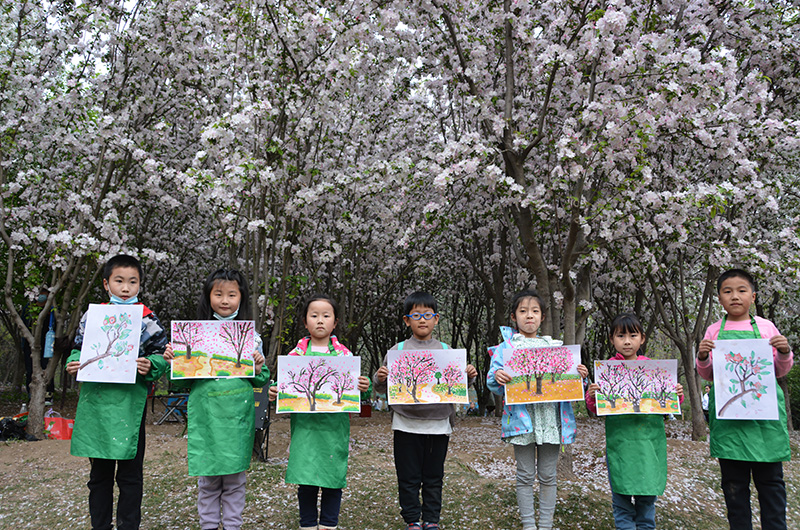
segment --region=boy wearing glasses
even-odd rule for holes
[[[444,465],[449,439],[455,416],[454,404],[415,404],[411,405],[392,405],[392,427],[394,438],[394,452],[401,514],[409,530],[437,530],[441,512]],[[412,333],[412,337],[393,346],[391,350],[421,350],[448,349],[447,345],[432,338],[434,329],[439,319],[436,300],[427,292],[418,291],[408,295],[404,303],[403,320]],[[382,365],[373,376],[375,392],[386,393],[389,372],[385,356]],[[466,371],[471,385],[478,373],[473,365],[467,365]],[[420,489],[423,495],[420,503]]]

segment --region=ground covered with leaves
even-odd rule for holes
[[[90,529],[87,499],[88,460],[70,456],[68,441],[47,440],[36,442],[0,442],[0,528],[59,529]],[[442,525],[443,530],[468,528],[517,529],[521,527],[515,499],[514,479],[515,467],[512,450],[500,441],[499,418],[465,417],[458,420],[447,457]],[[377,412],[370,418],[353,418],[349,475],[342,506],[340,526],[344,530],[402,529],[397,501],[389,415]],[[669,478],[666,492],[657,502],[657,522],[659,529],[727,529],[717,461],[709,457],[707,442],[690,440],[690,423],[679,420],[666,422],[669,457]],[[142,529],[198,529],[196,509],[196,480],[187,475],[186,443],[180,424],[148,425]],[[555,528],[597,530],[614,529],[604,457],[604,431],[602,419],[579,419],[578,441],[573,445],[574,478],[560,477]],[[248,475],[245,529],[267,528],[285,530],[298,528],[295,487],[283,482],[287,458],[289,418],[282,414],[271,426],[268,462],[254,460]],[[793,461],[784,466],[787,485],[789,528],[800,528],[800,506],[798,450],[800,435],[792,434]]]

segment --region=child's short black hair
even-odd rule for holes
[[[536,290],[532,289],[529,289],[516,293],[511,302],[510,311],[510,315],[514,315],[522,300],[526,298],[534,298],[539,305],[542,315],[544,315],[546,308],[543,300]]]
[[[115,268],[124,268],[128,267],[137,269],[139,276],[139,284],[143,283],[144,279],[142,266],[138,259],[132,256],[123,254],[119,254],[109,259],[104,265],[102,273],[104,280],[108,281]]]
[[[733,268],[722,273],[717,280],[717,288],[718,294],[721,290],[721,287],[723,282],[731,278],[742,278],[748,281],[753,292],[757,292],[757,284],[755,278],[748,272],[742,269],[737,268]]]
[[[408,295],[404,301],[403,310],[403,314],[406,315],[416,306],[430,308],[434,313],[438,313],[437,303],[434,297],[430,293],[423,291],[415,291]]]
[[[206,279],[203,286],[203,290],[198,304],[197,317],[200,320],[211,320],[213,317],[213,311],[210,304],[210,295],[215,285],[220,282],[229,281],[236,282],[240,292],[240,302],[237,315],[235,320],[251,320],[250,294],[246,279],[239,270],[220,268],[210,274]]]
[[[633,313],[628,312],[626,313],[622,313],[616,316],[612,322],[609,329],[609,337],[619,332],[630,333],[638,333],[644,335],[644,329],[638,317]]]
[[[301,313],[301,322],[305,325],[310,304],[315,301],[326,301],[333,307],[335,321],[339,319],[339,307],[336,301],[331,296],[320,293],[313,293],[304,300]]]

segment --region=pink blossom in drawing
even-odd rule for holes
[[[220,330],[220,337],[227,343],[233,347],[236,357],[236,368],[241,367],[241,358],[252,334],[253,328],[253,321],[229,321],[224,322]]]
[[[340,405],[342,402],[343,395],[349,390],[353,390],[355,386],[354,380],[350,374],[345,372],[346,373],[336,373],[332,378],[331,387],[336,395],[336,399],[335,404]]]
[[[390,368],[389,376],[391,380],[392,384],[398,384],[405,387],[405,391],[409,393],[416,404],[420,402],[417,395],[418,387],[432,380],[438,368],[434,360],[433,355],[429,352],[409,352],[404,354],[394,362]]]
[[[543,395],[542,382],[545,375],[552,373],[553,367],[559,363],[563,354],[563,350],[570,351],[564,348],[551,348],[537,348],[515,349],[511,358],[506,364],[513,370],[525,378],[526,386],[526,390],[531,391],[531,379],[536,380],[536,395]]]
[[[462,378],[463,371],[458,364],[454,363],[450,363],[444,370],[442,374],[443,377],[448,390],[448,394],[452,394],[455,386],[463,381],[463,376]]]
[[[328,365],[324,357],[312,360],[308,365],[297,372],[290,370],[287,373],[290,380],[279,385],[279,390],[283,392],[290,389],[294,391],[302,392],[305,396],[308,402],[310,411],[316,411],[316,393],[332,378],[339,373],[336,369]]]
[[[194,348],[202,342],[201,328],[203,323],[194,321],[180,321],[173,323],[172,329],[173,333],[172,342],[175,344],[183,344],[186,350],[185,359],[191,359],[191,355]]]

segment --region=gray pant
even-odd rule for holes
[[[516,484],[518,505],[524,530],[536,530],[533,484],[538,473],[539,483],[539,530],[551,530],[553,522],[557,493],[557,465],[560,446],[556,444],[528,445],[514,445],[515,456],[517,465]]]
[[[198,500],[197,504],[200,521],[200,525],[203,530],[218,529],[221,519],[224,530],[239,530],[243,523],[242,515],[245,505],[246,472],[242,472],[234,474],[217,476],[198,476]]]

